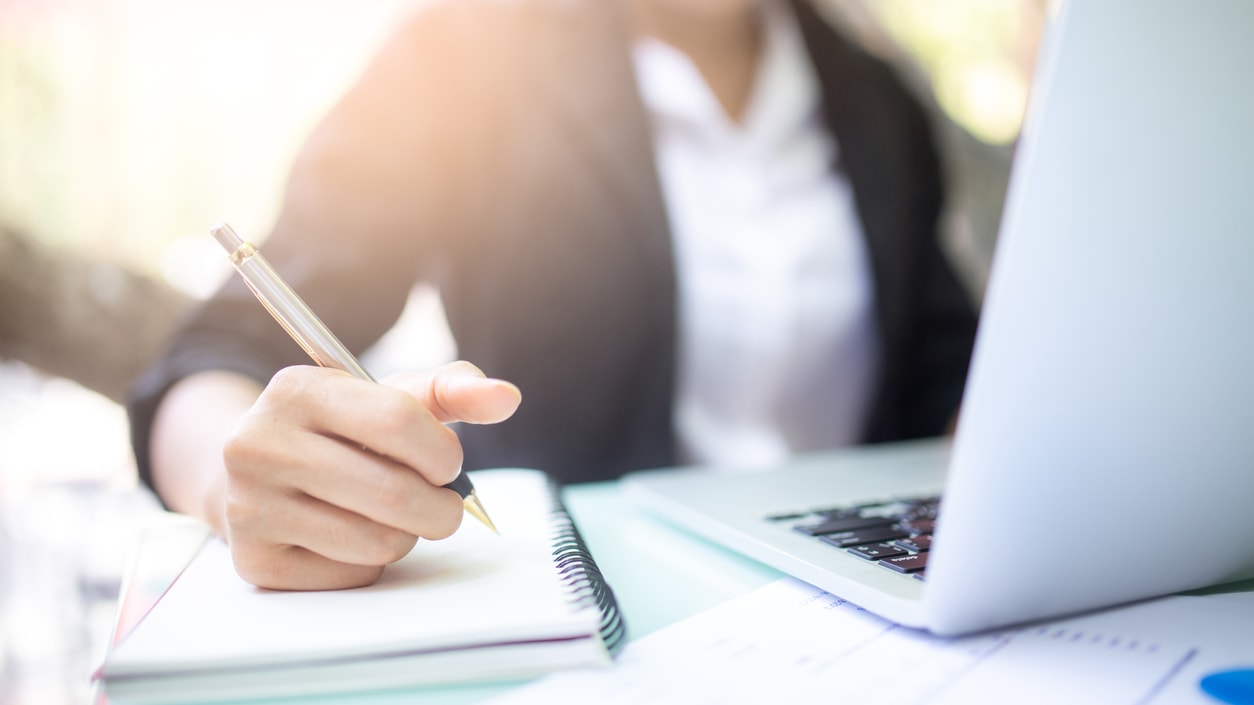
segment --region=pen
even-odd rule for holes
[[[273,268],[256,247],[245,241],[225,222],[211,228],[211,234],[228,252],[232,263],[254,295],[276,320],[319,366],[343,370],[363,380],[375,381],[362,365]],[[496,533],[496,528],[484,509],[469,478],[463,471],[455,480],[443,487],[456,491],[462,498],[465,510]]]

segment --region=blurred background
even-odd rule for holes
[[[179,0],[0,0],[0,705],[57,705],[91,700],[90,676],[107,643],[120,579],[136,530],[160,508],[137,487],[120,400],[132,376],[159,351],[181,311],[214,289],[230,268],[207,232],[216,221],[228,220],[247,238],[261,242],[277,212],[288,165],[313,124],[360,70],[381,38],[413,4],[413,0]],[[974,297],[982,293],[1014,145],[1022,122],[1040,32],[1051,11],[1048,0],[818,0],[838,23],[895,64],[935,113],[952,191],[945,223],[946,244]],[[405,366],[426,366],[455,356],[434,291],[415,291],[401,326],[372,353],[378,359],[405,347]]]

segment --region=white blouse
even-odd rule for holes
[[[860,438],[877,373],[878,333],[874,311],[873,283],[864,238],[847,179],[831,168],[838,148],[822,121],[818,82],[796,20],[783,2],[765,3],[763,52],[751,96],[740,125],[730,119],[687,56],[657,40],[643,39],[633,49],[640,89],[651,118],[660,180],[668,209],[678,274],[679,336],[675,420],[682,461],[738,469],[782,460],[792,454],[849,445]]]

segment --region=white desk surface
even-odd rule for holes
[[[579,529],[616,596],[627,623],[629,638],[635,639],[776,580],[783,574],[671,526],[624,499],[615,482],[567,486],[563,497]],[[494,684],[436,688],[421,688],[345,695],[232,702],[256,705],[293,705],[297,703],[383,705],[418,702],[437,705],[475,703],[508,691],[514,685]],[[108,702],[101,697],[97,705]]]
[[[565,502],[590,549],[614,591],[627,623],[630,637],[634,640],[776,581],[783,574],[680,530],[624,499],[615,482],[570,486],[564,491]],[[441,688],[423,688],[271,700],[234,701],[253,705],[338,704],[391,705],[416,702],[435,705],[476,703],[506,693],[522,683],[508,684],[483,684]],[[1242,591],[1254,591],[1254,580],[1240,586]],[[1189,685],[1190,702],[1200,697]],[[102,697],[95,705],[107,705]]]

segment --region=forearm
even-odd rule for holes
[[[244,414],[258,398],[262,388],[257,382],[245,376],[231,372],[211,371],[194,374],[176,383],[164,397],[154,419],[150,443],[152,480],[155,490],[171,509],[202,519],[220,536],[227,536],[224,508],[226,471],[223,461],[223,447]]]

